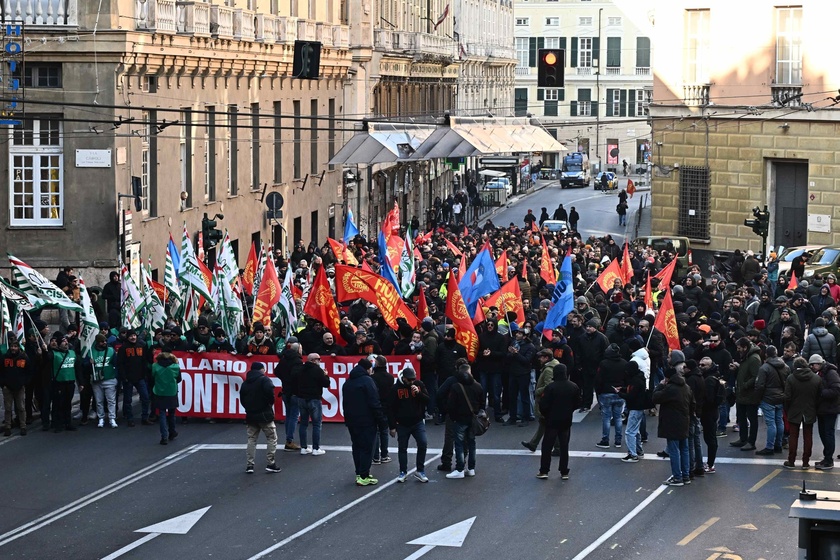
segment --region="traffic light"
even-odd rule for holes
[[[763,211],[756,207],[753,210],[753,215],[755,219],[744,219],[744,225],[751,227],[754,233],[762,237],[766,237],[768,235],[769,227],[769,213],[766,206]]]
[[[320,75],[320,60],[321,42],[296,40],[294,47],[292,77],[302,79],[317,79]]]
[[[565,51],[561,49],[538,49],[538,87],[545,88],[560,88],[564,87],[564,69]]]
[[[216,229],[217,223],[216,219],[224,219],[223,214],[216,214],[213,219],[208,218],[208,214],[205,212],[202,222],[202,232],[205,249],[209,249],[215,247],[223,238],[223,231]]]

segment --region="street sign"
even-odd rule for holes
[[[284,204],[284,200],[282,196],[279,192],[271,192],[266,197],[266,205],[268,209],[267,216],[269,219],[282,217],[281,209]]]

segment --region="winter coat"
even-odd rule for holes
[[[628,410],[642,411],[646,409],[647,401],[646,392],[648,384],[644,374],[638,367],[634,368],[631,365],[628,369],[628,377],[626,381],[626,386],[619,391],[619,396],[626,401],[626,405]]]
[[[692,391],[695,402],[695,414],[699,417],[705,405],[706,390],[705,386],[705,382],[699,368],[685,371],[684,376],[686,383]]]
[[[441,382],[455,373],[456,369],[456,361],[460,358],[467,358],[466,350],[463,345],[454,341],[444,341],[438,345],[436,353],[436,369],[438,376],[438,381]]]
[[[760,349],[756,345],[751,345],[741,362],[737,370],[736,379],[736,403],[741,404],[751,404],[756,405],[760,403],[760,395],[756,395],[755,386],[759,370],[761,366]]]
[[[694,398],[691,391],[682,375],[675,373],[669,378],[667,383],[659,384],[653,391],[653,404],[660,404],[660,410],[657,434],[659,438],[670,440],[679,440],[688,438],[689,432],[689,421],[694,405]]]
[[[507,354],[508,341],[506,337],[498,332],[496,329],[491,332],[484,332],[479,335],[479,350],[474,367],[477,372],[482,373],[502,373],[505,369],[505,361]],[[485,349],[490,351],[489,356],[484,356]]]
[[[275,375],[280,379],[282,386],[282,392],[285,397],[297,396],[297,376],[303,363],[300,353],[288,347],[286,347],[281,354],[275,370]]]
[[[579,348],[576,354],[581,367],[585,373],[594,376],[600,363],[604,358],[605,352],[609,345],[607,337],[598,330],[591,334],[586,333],[579,342]]]
[[[297,378],[297,387],[296,396],[302,399],[308,400],[321,399],[324,388],[328,388],[330,384],[329,378],[323,369],[317,363],[311,362],[306,362],[300,369]]]
[[[471,375],[465,374],[456,374],[457,383],[450,387],[447,405],[447,412],[453,421],[463,424],[471,424],[473,414],[484,408],[483,404],[485,397],[484,391],[481,386]],[[465,396],[465,392],[469,402],[469,407]]]
[[[245,380],[240,388],[240,400],[246,412],[246,423],[250,425],[259,425],[273,422],[275,418],[274,406],[275,398],[275,388],[273,384],[263,371],[249,370]]]
[[[392,395],[392,391],[394,387],[395,380],[392,374],[388,372],[387,367],[373,367],[373,372],[371,376],[376,386],[383,409],[387,410]]]
[[[817,406],[817,415],[835,415],[840,413],[840,376],[835,366],[829,363],[825,363],[819,373],[821,380],[821,388]]]
[[[651,361],[646,348],[642,347],[631,354],[630,361],[636,362],[646,381],[650,379],[651,367]]]
[[[152,370],[154,381],[153,394],[162,397],[175,397],[178,393],[178,385],[181,380],[181,372],[178,362],[170,354],[168,358],[165,352],[158,356],[157,362],[153,365]]]
[[[621,358],[619,352],[617,345],[612,344],[605,351],[604,358],[600,363],[595,378],[595,390],[597,394],[612,394],[616,393],[615,387],[622,387],[625,383],[625,373],[627,361]]]
[[[430,399],[426,386],[419,380],[415,380],[413,384],[419,388],[419,392],[415,395],[409,385],[401,377],[392,388],[388,409],[388,421],[390,429],[396,429],[397,425],[412,426],[424,421],[426,407]]]
[[[553,359],[545,363],[540,371],[536,384],[534,396],[537,401],[540,399],[546,388],[554,379],[554,367],[560,363],[557,360]],[[538,419],[542,418],[542,416],[538,406],[537,405],[535,412]]]
[[[366,369],[358,365],[351,370],[348,379],[342,387],[342,395],[345,423],[349,427],[366,427],[377,426],[384,418],[384,414],[376,385]]]
[[[811,424],[816,423],[817,405],[821,390],[822,382],[821,377],[808,368],[797,368],[786,378],[784,393],[784,404],[789,423],[795,425],[802,423]]]
[[[507,360],[508,370],[510,375],[516,377],[529,376],[532,369],[532,362],[536,353],[536,349],[532,343],[526,338],[518,343],[514,342],[511,346],[518,346],[518,352],[507,354]]]
[[[756,397],[762,401],[772,405],[784,404],[784,392],[786,380],[790,372],[787,366],[781,358],[778,357],[769,358],[759,369],[755,385]]]
[[[578,409],[582,401],[581,390],[576,384],[567,379],[556,379],[546,387],[542,396],[539,400],[540,413],[544,419],[546,427],[558,430],[565,430],[571,428],[574,411]]]
[[[139,340],[133,344],[126,341],[120,348],[117,353],[116,361],[118,370],[122,379],[126,380],[133,383],[137,383],[145,378],[149,368],[149,359],[148,350],[145,344]]]
[[[25,386],[30,380],[32,373],[28,356],[21,348],[14,356],[9,350],[3,357],[2,364],[0,367],[0,387],[7,387],[11,392],[16,392]]]
[[[815,327],[808,336],[804,344],[801,355],[807,359],[814,354],[818,354],[824,358],[827,362],[836,363],[836,347],[837,343],[834,336],[824,327]]]

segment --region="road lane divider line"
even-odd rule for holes
[[[697,537],[721,519],[718,517],[713,517],[708,520],[702,524],[677,543],[677,546],[684,546],[688,544]]]
[[[776,469],[754,485],[747,492],[756,492],[778,475],[782,472],[782,469]]]
[[[266,556],[279,549],[300,537],[325,524],[336,517],[389,488],[397,483],[397,479],[395,478],[379,486],[374,490],[339,508],[329,514],[314,522],[279,542],[252,556],[247,560],[257,560]],[[441,458],[441,454],[438,453],[423,464],[426,466]],[[408,471],[409,475],[416,471],[416,467]],[[327,449],[326,445],[321,447]]]
[[[608,540],[642,511],[670,486],[662,484],[655,491],[608,530],[602,534],[599,538],[578,554],[571,560],[582,560],[588,556],[601,545]]]
[[[0,535],[0,547],[42,528],[85,507],[158,471],[185,458],[195,451],[195,446],[190,446],[120,479],[100,489],[78,499],[54,511],[37,518],[12,530]]]

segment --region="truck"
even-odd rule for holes
[[[591,181],[591,175],[589,162],[587,154],[582,152],[572,152],[567,154],[563,157],[560,178],[560,182],[561,188],[574,187],[587,187]]]

